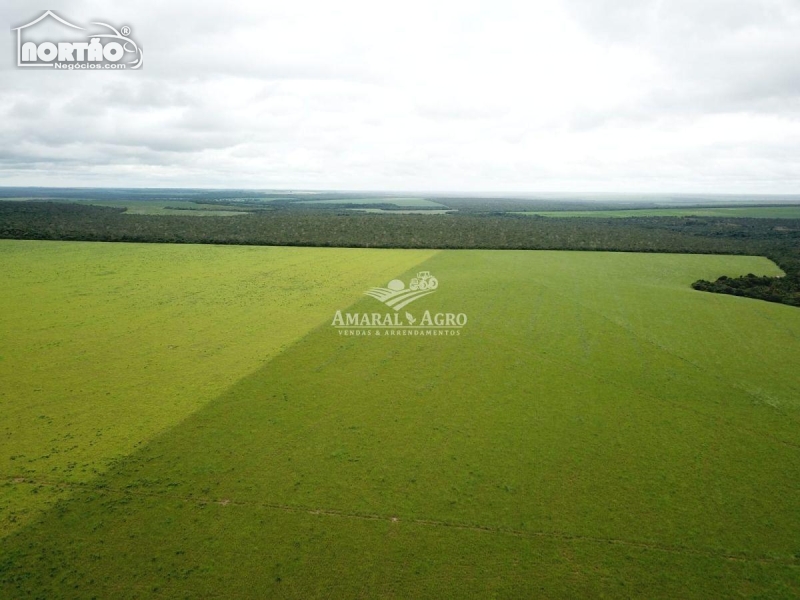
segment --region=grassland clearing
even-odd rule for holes
[[[222,211],[218,205],[205,204],[179,200],[85,200],[78,203],[106,206],[125,209],[125,214],[150,215],[207,216],[240,216],[249,213],[245,210],[233,208]]]
[[[427,210],[421,209],[413,210],[415,209],[409,209],[393,210],[378,208],[351,208],[350,211],[372,214],[399,214],[436,215],[451,214],[454,210],[431,209]]]
[[[5,539],[0,555],[0,593],[47,596],[67,589],[67,595],[295,597],[590,596],[695,597],[742,596],[791,597],[800,592],[800,494],[796,475],[800,468],[800,387],[795,370],[800,358],[800,312],[788,306],[696,292],[688,286],[696,279],[743,273],[779,275],[775,265],[759,257],[467,250],[409,256],[410,265],[389,265],[373,285],[428,269],[440,280],[436,293],[414,304],[414,310],[465,312],[470,322],[459,338],[342,338],[326,322],[233,382],[88,480],[72,483],[60,473],[47,477],[74,485],[71,496]],[[339,300],[318,305],[320,318],[331,304],[367,313],[381,306],[372,297],[353,301],[366,286],[349,279]],[[218,307],[221,322],[246,288],[232,287],[198,299],[198,324],[207,302]],[[7,485],[16,488],[46,487],[11,464],[7,475],[29,478]],[[374,266],[370,250],[349,261],[353,273]],[[297,280],[286,280],[283,294],[295,290],[311,262],[297,265]],[[279,295],[261,311],[287,320]],[[90,285],[72,273],[59,278],[75,286],[69,298]],[[257,308],[241,307],[242,332]],[[64,303],[84,318],[92,306]],[[225,262],[245,282],[255,275]],[[249,343],[231,341],[233,357]],[[127,415],[125,428],[139,420],[139,413]],[[291,319],[307,310],[294,302]],[[37,408],[15,407],[32,418]]]
[[[356,299],[363,287],[379,282],[384,271],[403,270],[433,254],[427,251],[372,251],[339,249],[323,250],[279,248],[0,241],[0,262],[3,266],[4,284],[0,290],[0,475],[3,483],[18,477],[75,484],[88,482],[161,431],[177,423],[326,319],[333,308]],[[36,516],[49,496],[63,496],[64,489],[47,485],[28,495],[0,482],[0,538]]]
[[[297,203],[313,205],[348,204],[355,204],[368,206],[371,204],[392,204],[401,207],[413,208],[416,207],[437,209],[447,209],[448,207],[441,203],[435,201],[422,198],[402,198],[388,197],[362,198],[354,198],[320,199],[300,201]]]

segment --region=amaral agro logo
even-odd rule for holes
[[[398,279],[390,281],[386,287],[371,288],[364,293],[393,310],[380,312],[349,312],[337,311],[331,325],[338,330],[341,336],[459,336],[468,319],[465,313],[423,311],[415,314],[406,308],[409,304],[434,293],[439,287],[439,280],[428,271],[420,271],[408,284]]]
[[[35,20],[13,29],[16,33],[17,66],[21,68],[48,68],[69,70],[82,69],[140,69],[143,61],[143,50],[131,36],[131,28],[126,25],[118,29],[106,23],[100,22],[92,22],[92,30],[71,23],[59,16],[51,10],[47,10]]]

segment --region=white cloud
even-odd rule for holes
[[[564,0],[560,2],[461,1],[361,2],[246,2],[205,4],[145,1],[126,5],[86,1],[64,2],[53,10],[76,23],[100,19],[131,26],[146,55],[141,72],[30,72],[13,68],[11,28],[36,17],[27,3],[12,0],[0,7],[7,57],[0,70],[0,185],[178,185],[182,186],[534,191],[538,190],[796,192],[800,177],[800,6],[793,0]]]

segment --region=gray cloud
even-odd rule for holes
[[[649,53],[662,67],[666,77],[661,87],[652,91],[652,97],[664,98],[664,102],[650,101],[650,109],[678,110],[682,104],[689,113],[736,110],[797,111],[800,94],[800,63],[796,60],[800,50],[800,6],[792,0],[706,0],[702,2],[679,0],[664,2],[653,0],[569,0],[567,4],[571,13],[590,34],[611,44],[631,47]]]
[[[37,16],[25,1],[8,0],[0,6],[0,46],[8,49],[0,67],[0,185],[159,185],[394,189],[515,190],[560,189],[796,192],[800,170],[800,8],[794,0],[564,0],[560,2],[472,1],[407,2],[400,5],[356,1],[242,2],[198,6],[184,1],[115,6],[90,0],[67,1],[56,11],[77,23],[103,18],[116,25],[129,24],[146,53],[141,72],[32,72],[13,68],[14,48],[11,28]]]

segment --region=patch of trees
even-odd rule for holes
[[[721,293],[758,299],[774,302],[787,304],[800,307],[800,281],[795,277],[765,277],[749,274],[743,277],[733,278],[723,276],[713,282],[701,280],[693,283],[692,288],[702,291]]]
[[[662,226],[694,235],[717,239],[729,239],[748,254],[765,256],[777,264],[786,274],[782,277],[766,277],[749,274],[739,277],[722,276],[713,282],[702,280],[693,283],[692,287],[697,290],[741,296],[796,306],[800,306],[800,219],[699,218],[686,218],[666,219]]]
[[[666,229],[645,229],[640,226],[604,222],[596,219],[538,219],[510,216],[387,214],[345,213],[327,210],[264,211],[235,217],[209,216],[200,219],[187,215],[149,215],[123,214],[122,209],[61,202],[0,202],[0,237],[11,238],[68,240],[277,245],[404,248],[564,249],[623,251],[724,253],[734,250],[728,240],[700,237]]]

